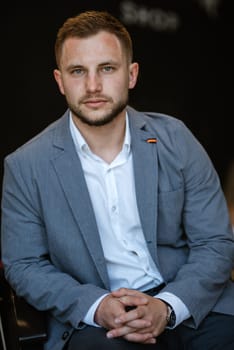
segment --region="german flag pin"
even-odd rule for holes
[[[149,138],[145,140],[147,141],[145,142],[150,143],[157,143],[158,140],[155,138]]]

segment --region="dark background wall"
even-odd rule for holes
[[[233,23],[232,0],[177,0],[92,1],[79,1],[66,0],[62,1],[34,2],[8,2],[6,11],[1,10],[1,54],[2,58],[1,71],[1,160],[0,177],[2,178],[4,156],[26,141],[44,128],[49,123],[58,118],[66,109],[65,99],[60,94],[54,81],[52,71],[55,66],[53,49],[56,33],[66,18],[88,9],[107,10],[119,18],[126,26],[133,37],[136,60],[140,63],[140,78],[137,86],[130,96],[130,104],[139,110],[156,111],[171,114],[183,120],[204,146],[211,158],[223,182],[230,162],[234,159],[233,134],[233,56],[231,52],[233,44]]]

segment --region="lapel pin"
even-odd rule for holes
[[[157,143],[158,140],[155,138],[149,138],[145,140],[147,141],[145,142],[150,143]]]

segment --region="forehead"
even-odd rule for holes
[[[123,58],[124,52],[121,44],[118,38],[114,34],[102,31],[86,38],[71,37],[66,39],[63,46],[61,57],[61,63],[70,60],[78,60],[89,62],[100,60],[109,60],[114,58],[117,60]]]

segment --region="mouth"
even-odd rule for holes
[[[108,101],[107,99],[103,98],[88,98],[90,99],[85,99],[82,103],[86,106],[90,108],[99,108],[105,105]]]

